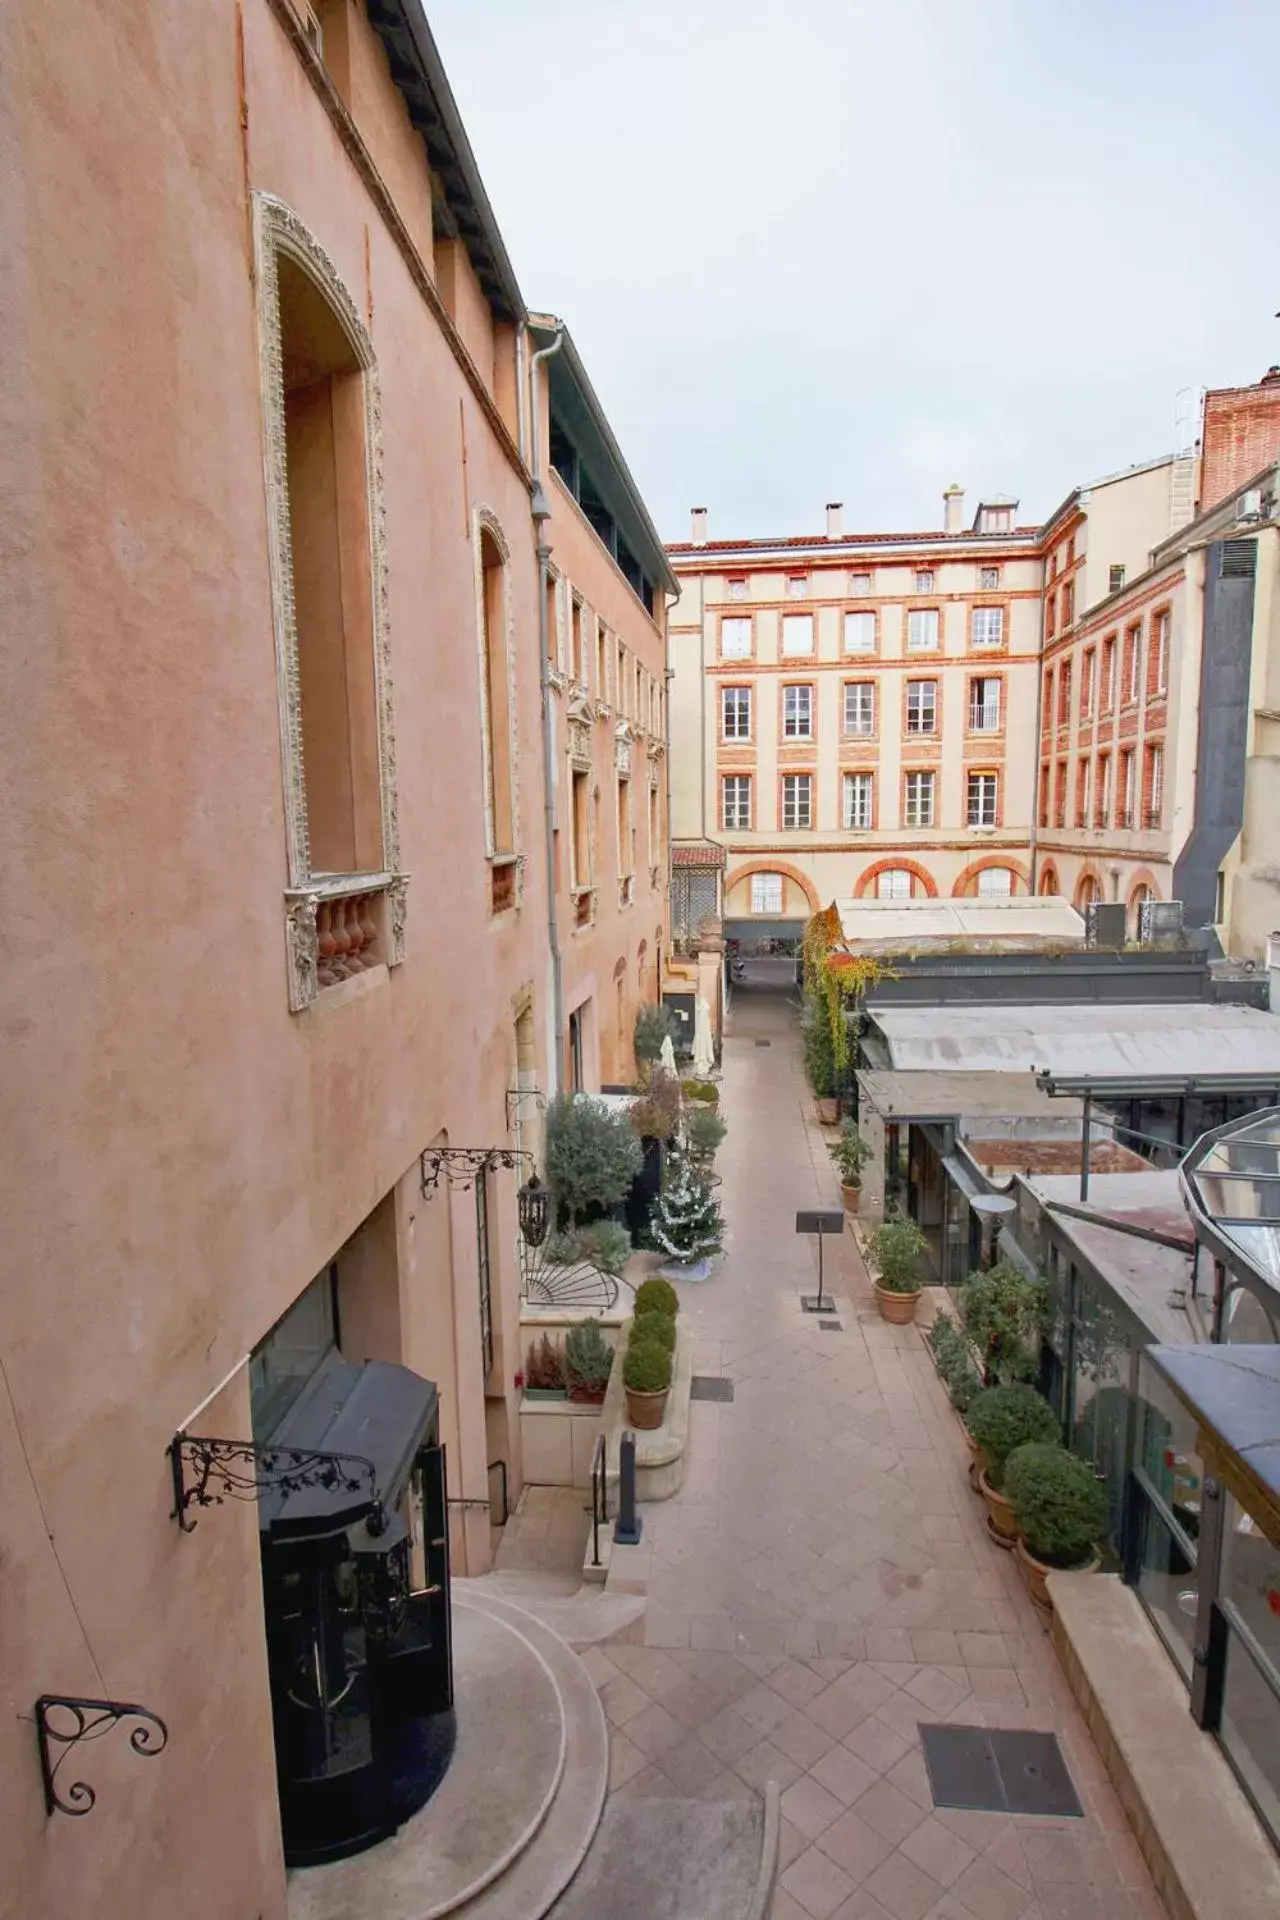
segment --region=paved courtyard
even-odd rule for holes
[[[782,1859],[773,1920],[1156,1920],[1164,1912],[1014,1565],[987,1542],[957,1426],[917,1333],[880,1322],[850,1234],[827,1266],[841,1331],[824,1331],[798,1305],[816,1278],[812,1244],[793,1233],[796,1206],[840,1203],[838,1190],[801,1076],[795,1015],[779,995],[738,994],[724,1051],[723,1109],[730,1129],[719,1159],[729,1236],[723,1271],[707,1285],[682,1288],[682,1309],[696,1329],[696,1372],[723,1373],[736,1382],[734,1403],[694,1405],[689,1476],[677,1499],[644,1509],[650,1600],[635,1642],[611,1642],[587,1654],[612,1728],[611,1793],[724,1797],[759,1792],[770,1778],[783,1787]],[[1086,1813],[1082,1821],[933,1810],[917,1730],[922,1720],[1057,1731]]]

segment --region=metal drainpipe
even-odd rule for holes
[[[1045,582],[1042,576],[1041,589],[1041,631],[1037,659],[1036,715],[1034,741],[1034,770],[1032,804],[1029,831],[1029,892],[1034,898],[1037,894],[1038,830],[1041,770],[1041,737],[1043,721],[1045,625]],[[1051,783],[1046,792],[1046,809],[1051,803]]]
[[[534,486],[530,507],[535,532],[538,567],[538,611],[543,744],[544,828],[548,913],[548,940],[552,972],[552,1057],[550,1062],[548,1095],[559,1091],[564,1054],[563,964],[558,932],[555,861],[554,722],[550,676],[547,610],[548,565],[552,550],[545,536],[545,525],[552,515],[541,477],[537,376],[539,363],[559,351],[563,342],[563,326],[557,321],[555,338],[550,345],[533,353],[530,360],[530,449]]]

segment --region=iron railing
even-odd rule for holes
[[[602,1432],[597,1438],[593,1457],[591,1474],[592,1510],[592,1566],[597,1568],[601,1566],[599,1551],[599,1532],[601,1524],[607,1520],[607,1460],[605,1436]]]

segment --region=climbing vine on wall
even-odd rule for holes
[[[842,1077],[848,1068],[850,1052],[850,1023],[845,1015],[850,1011],[860,1014],[867,991],[883,980],[898,977],[891,968],[872,955],[851,953],[845,942],[838,910],[834,903],[810,917],[802,942],[807,990],[820,1000],[826,1012],[837,1071]]]

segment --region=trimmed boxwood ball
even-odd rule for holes
[[[989,1483],[996,1490],[1002,1490],[1005,1463],[1016,1448],[1032,1442],[1054,1443],[1059,1439],[1059,1419],[1044,1397],[1027,1384],[991,1387],[977,1394],[970,1404],[966,1417],[970,1434],[985,1456]]]
[[[1005,1463],[1004,1489],[1029,1552],[1040,1562],[1063,1569],[1087,1565],[1092,1559],[1109,1520],[1107,1493],[1086,1461],[1058,1446],[1031,1442],[1015,1449]]]
[[[665,1314],[650,1311],[637,1315],[632,1322],[628,1344],[640,1344],[645,1341],[654,1341],[669,1352],[673,1351],[676,1343],[676,1321]]]
[[[625,1387],[639,1393],[659,1392],[670,1388],[672,1369],[672,1359],[670,1353],[655,1341],[643,1340],[629,1345],[623,1360],[623,1379]]]
[[[644,1281],[636,1291],[634,1309],[636,1316],[656,1312],[675,1319],[679,1308],[678,1296],[674,1287],[670,1282],[657,1278],[651,1278]]]

